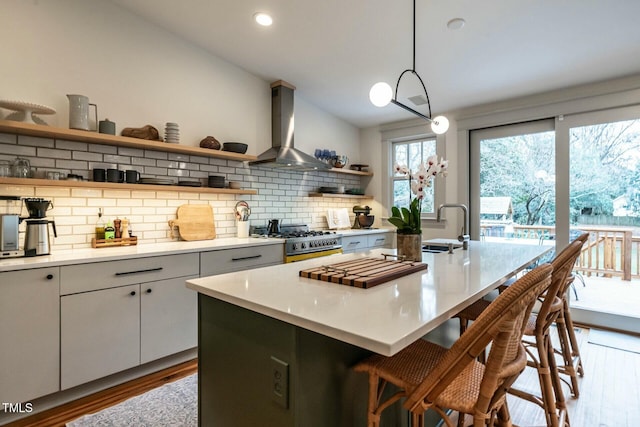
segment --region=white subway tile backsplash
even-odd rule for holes
[[[144,158],[148,158],[157,159],[162,159],[166,160],[168,158],[168,154],[169,153],[150,150],[145,150]]]
[[[59,149],[75,151],[88,151],[88,145],[87,143],[72,141],[60,140],[56,140],[55,145],[56,148]]]
[[[50,138],[37,137],[33,136],[24,135],[20,135],[18,138],[18,144],[28,146],[54,148],[54,140]]]
[[[84,161],[72,160],[56,160],[55,165],[56,163],[56,168],[60,169],[77,170],[88,170],[88,163]]]
[[[0,133],[0,144],[17,144],[17,142],[18,136],[14,134]]]
[[[102,162],[103,160],[103,155],[99,153],[95,153],[80,151],[74,151],[72,154],[72,159],[77,160],[81,160],[93,162]]]
[[[144,156],[144,150],[140,149],[133,148],[127,147],[118,147],[118,151],[117,153],[122,156],[128,156],[132,157],[143,158]]]
[[[102,197],[102,190],[93,189],[87,188],[71,188],[71,196],[74,197],[84,197],[88,198],[93,197]]]
[[[127,199],[131,197],[131,191],[129,190],[122,190],[106,189],[104,190],[103,191],[103,197],[108,198],[122,199],[126,198]]]
[[[16,145],[8,144],[0,144],[0,152],[6,155],[15,156],[36,156],[36,148],[34,147]]]
[[[71,159],[71,151],[48,148],[44,148],[38,147],[37,150],[37,157],[44,157],[58,159]]]
[[[70,188],[60,187],[35,187],[35,196],[45,198],[50,197],[69,197],[71,193]]]
[[[147,166],[156,166],[156,162],[158,162],[154,159],[132,157],[131,162],[132,165]]]
[[[116,206],[116,200],[117,199],[101,197],[103,198],[91,198],[87,199],[87,207],[99,207]]]
[[[153,191],[146,191],[132,190],[131,193],[131,197],[137,199],[146,199],[155,198],[157,194]]]
[[[105,163],[113,163],[118,164],[127,165],[131,164],[131,157],[127,156],[116,155],[110,154],[105,154],[103,157]]]

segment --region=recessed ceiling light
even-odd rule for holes
[[[466,22],[463,18],[454,18],[447,22],[447,28],[451,30],[457,30],[463,28]]]
[[[269,14],[261,12],[258,12],[253,15],[255,22],[262,26],[271,26],[273,22],[272,18]]]

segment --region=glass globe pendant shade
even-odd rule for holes
[[[447,118],[443,116],[436,116],[436,117],[432,119],[431,127],[434,133],[439,134],[443,134],[448,130],[449,126],[449,122]]]
[[[372,86],[369,94],[370,100],[375,106],[379,107],[383,107],[389,104],[392,98],[393,93],[390,85],[385,82],[378,82]]]

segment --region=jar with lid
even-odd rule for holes
[[[0,160],[0,177],[10,177],[12,176],[11,165],[9,161],[7,160]]]
[[[12,168],[13,176],[17,178],[29,178],[31,169],[29,159],[20,158],[16,158],[16,159],[13,163]]]

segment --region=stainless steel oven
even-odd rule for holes
[[[343,252],[342,247],[342,235],[324,230],[309,230],[308,225],[281,225],[279,234],[268,234],[269,227],[251,226],[250,231],[251,237],[262,238],[273,237],[285,239],[284,252],[284,257],[283,262],[288,263],[313,258],[331,255]]]

